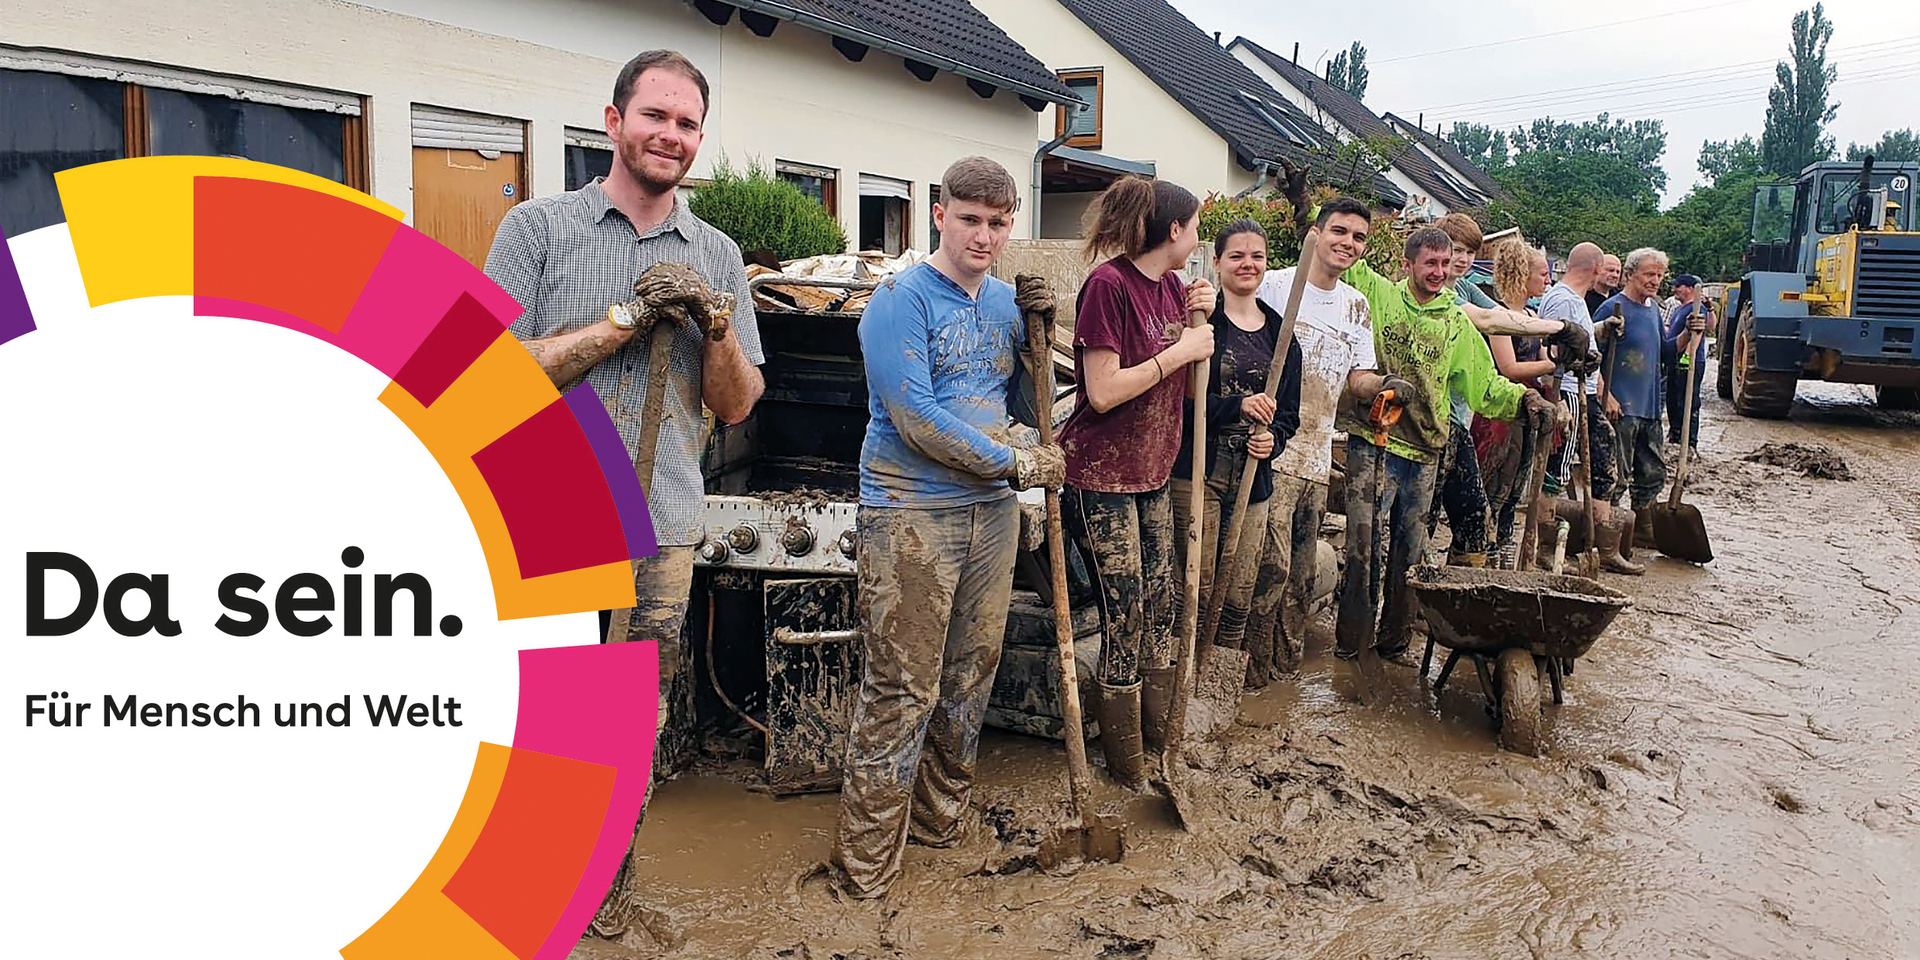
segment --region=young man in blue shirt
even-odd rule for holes
[[[1051,303],[1016,304],[1013,287],[987,274],[1011,235],[1018,198],[1016,182],[1002,166],[984,157],[968,157],[948,168],[933,218],[942,243],[929,260],[901,272],[876,290],[858,326],[870,398],[870,419],[861,455],[858,530],[858,603],[864,637],[863,676],[853,705],[833,861],[844,888],[857,899],[881,896],[898,877],[907,840],[948,847],[962,841],[983,719],[1006,627],[1020,526],[1013,489],[1063,484],[1065,461],[1057,444],[1019,450],[1009,443],[1009,390],[1027,339],[1022,309],[1050,311]]]
[[[1650,506],[1657,498],[1667,479],[1661,440],[1662,376],[1665,356],[1673,347],[1666,337],[1657,295],[1668,264],[1667,255],[1653,248],[1640,248],[1629,253],[1624,262],[1624,285],[1620,292],[1607,299],[1593,316],[1598,338],[1611,355],[1606,367],[1604,409],[1619,437],[1619,477],[1630,482],[1636,546],[1654,548]]]

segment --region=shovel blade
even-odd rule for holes
[[[1207,647],[1198,672],[1189,705],[1185,733],[1188,740],[1203,739],[1214,731],[1231,724],[1236,716],[1244,690],[1250,656],[1245,650],[1214,645]]]
[[[1078,862],[1118,862],[1124,858],[1125,844],[1123,823],[1119,817],[1108,814],[1096,814],[1054,827],[1043,836],[1036,857],[1042,869],[1051,871],[1067,864]]]
[[[1651,506],[1653,531],[1658,550],[1667,556],[1695,563],[1708,563],[1714,558],[1702,516],[1697,508],[1690,504],[1657,503]]]

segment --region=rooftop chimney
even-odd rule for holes
[[[1299,50],[1299,43],[1296,41],[1293,48],[1292,62],[1297,66]]]

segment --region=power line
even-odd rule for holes
[[[1609,88],[1632,87],[1652,81],[1674,78],[1708,77],[1725,72],[1750,72],[1756,68],[1769,73],[1780,58],[1769,58],[1684,71],[1679,71],[1625,80],[1619,80],[1427,106],[1417,111],[1422,113],[1461,112],[1450,108],[1471,107],[1486,108],[1509,102],[1530,100],[1539,97],[1583,91],[1601,91]],[[1830,49],[1831,54],[1856,54],[1858,59],[1891,55],[1920,41],[1920,35],[1916,35]]]
[[[1538,34],[1484,42],[1379,60],[1373,63],[1380,65],[1430,57],[1444,54],[1531,41],[1665,18],[1691,13],[1756,2],[1756,0],[1723,0],[1718,3],[1605,23],[1565,29]]]
[[[1587,104],[1602,104],[1620,97],[1644,96],[1670,90],[1697,91],[1701,88],[1765,79],[1771,84],[1773,70],[1741,70],[1721,76],[1701,76],[1661,82],[1627,82],[1615,90],[1516,99],[1508,103],[1493,104],[1477,109],[1463,109],[1438,113],[1434,119],[1440,123],[1490,114],[1504,115],[1522,111],[1538,112],[1542,109],[1576,107]],[[1916,45],[1911,45],[1848,58],[1847,64],[1856,66],[1890,58],[1901,58],[1901,65],[1910,61]],[[1878,70],[1891,65],[1879,64],[1868,69]]]
[[[1576,116],[1550,118],[1560,122],[1578,122],[1595,119],[1602,113],[1623,120],[1657,119],[1677,113],[1754,101],[1758,90],[1724,91],[1691,98],[1683,98],[1628,104],[1617,104],[1610,108]],[[1904,64],[1875,71],[1843,76],[1836,81],[1835,87],[1865,85],[1920,76],[1920,64]],[[1543,118],[1531,115],[1517,115],[1512,119],[1482,121],[1485,125],[1496,128],[1521,125],[1529,121]],[[1628,115],[1624,112],[1647,106],[1660,106],[1658,111]]]

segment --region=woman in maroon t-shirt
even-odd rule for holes
[[[1076,300],[1075,339],[1076,404],[1059,435],[1066,459],[1065,516],[1092,561],[1104,627],[1096,711],[1109,773],[1135,790],[1145,788],[1143,737],[1160,749],[1173,692],[1172,667],[1175,576],[1169,476],[1182,439],[1183,367],[1212,356],[1214,334],[1208,325],[1186,326],[1190,310],[1212,315],[1216,294],[1203,279],[1185,286],[1176,272],[1198,245],[1197,199],[1185,189],[1167,182],[1125,178],[1113,184],[1096,202],[1094,227],[1086,245],[1088,258],[1114,255],[1090,273]]]

